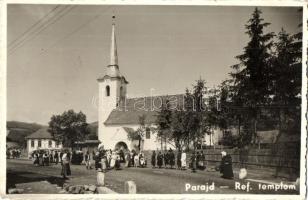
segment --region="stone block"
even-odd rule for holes
[[[19,194],[19,190],[16,188],[10,188],[9,190],[8,188],[8,193],[11,194]]]
[[[84,190],[87,191],[89,190],[89,186],[88,185],[84,185]]]
[[[105,173],[101,171],[98,171],[97,174],[97,185],[100,186],[104,186],[105,184],[104,179],[105,181]]]
[[[67,191],[62,189],[62,190],[59,191],[60,194],[67,194]]]
[[[97,187],[97,193],[100,194],[118,194],[116,192],[106,187]]]
[[[69,186],[68,188],[68,192],[71,193],[75,190],[75,186]]]
[[[137,190],[136,185],[134,181],[126,181],[124,185],[124,192],[128,194],[136,194],[137,192]]]
[[[96,186],[94,185],[90,185],[89,187],[89,191],[95,192],[96,190]]]

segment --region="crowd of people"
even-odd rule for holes
[[[37,166],[47,166],[53,163],[57,165],[59,162],[61,165],[61,176],[62,174],[63,178],[66,178],[71,175],[70,164],[72,159],[72,155],[77,152],[72,152],[67,149],[62,149],[60,150],[36,150],[32,152],[31,157],[33,160],[33,164]]]
[[[16,148],[11,148],[13,149],[7,149],[6,151],[6,155],[8,159],[13,159],[20,158],[21,154],[21,150]]]
[[[147,166],[147,159],[145,155],[141,150],[138,154],[135,150],[130,151],[122,149],[110,150],[112,149],[106,150],[102,147],[99,147],[96,151],[83,153],[82,151],[71,151],[67,149],[57,150],[37,150],[32,153],[33,163],[37,166],[47,166],[52,163],[56,164],[60,163],[62,167],[61,170],[61,175],[65,178],[71,174],[70,163],[75,164],[79,164],[84,163],[87,170],[93,169],[92,159],[94,162],[94,166],[96,170],[102,170],[104,171],[113,169],[118,170],[122,168],[133,167],[137,168],[138,167],[142,168]],[[188,157],[186,151],[173,151],[171,148],[167,151],[153,151],[150,159],[152,168],[156,168],[161,169],[161,168],[170,169],[186,170],[190,168],[194,174],[197,170],[206,170],[206,161],[204,151],[192,152]],[[222,178],[233,179],[232,159],[230,155],[223,151],[221,152],[222,158],[220,165],[215,169],[222,174]]]
[[[180,170],[186,170],[189,166],[192,170],[192,172],[194,172],[198,169],[200,170],[204,170],[205,168],[205,156],[203,152],[192,153],[192,154],[189,161],[187,161],[187,157],[186,152],[178,151],[175,156],[174,150],[170,149],[167,151],[162,153],[160,150],[157,154],[156,151],[152,151],[151,162],[153,168],[159,167],[157,168],[168,168],[172,169],[176,168]],[[187,166],[187,162],[190,164]]]
[[[98,169],[100,168],[102,164],[101,162],[102,158],[104,161],[103,165],[105,166],[104,169],[115,169],[117,170],[122,168],[123,167],[146,167],[147,164],[145,154],[142,152],[138,153],[134,150],[130,151],[129,150],[117,149],[113,151],[111,149],[107,150],[98,149],[98,150],[93,157],[95,162],[95,168]],[[88,165],[86,160],[86,166]]]
[[[152,152],[151,158],[151,162],[152,168],[163,168],[185,170],[189,168],[194,173],[198,170],[206,170],[206,162],[205,155],[202,151],[194,152],[190,155],[190,160],[187,160],[187,155],[185,151],[178,151],[175,155],[174,150],[170,149],[164,152],[158,151],[158,153],[155,151]],[[145,154],[142,152],[138,153],[134,150],[130,151],[126,150],[127,151],[121,150],[123,149],[113,151],[111,150],[105,150],[99,148],[94,157],[95,163],[95,168],[103,170],[118,169],[122,167],[146,167],[147,165]],[[233,179],[232,159],[230,155],[224,151],[221,152],[222,158],[221,162],[217,169],[222,174],[222,178]],[[123,165],[120,164],[123,163]]]
[[[59,163],[61,159],[61,155],[63,154],[63,151],[59,150],[36,150],[32,152],[31,157],[33,161],[33,164],[37,166],[47,166],[51,164],[52,163],[58,164]]]

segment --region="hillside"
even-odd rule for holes
[[[89,123],[88,127],[90,131],[89,136],[88,134],[87,139],[94,140],[95,140],[99,137],[97,137],[98,127],[98,122],[92,122],[94,123]]]
[[[7,124],[8,135],[7,136],[7,141],[17,142],[19,145],[24,146],[25,146],[25,137],[31,134],[44,126],[39,124],[34,123],[30,123],[15,121],[8,121]]]

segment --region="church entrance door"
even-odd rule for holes
[[[128,150],[128,147],[126,143],[121,141],[122,142],[118,142],[115,146],[115,149],[121,150],[120,149],[124,150]]]

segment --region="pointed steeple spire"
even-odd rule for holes
[[[120,75],[118,63],[117,47],[116,43],[115,28],[115,24],[114,19],[115,21],[115,16],[112,16],[112,31],[111,38],[110,55],[110,62],[107,68],[107,75],[111,77],[120,77]]]
[[[112,26],[111,44],[110,55],[110,65],[117,66],[118,66],[118,62],[117,47],[116,43],[115,28],[115,17],[113,14],[112,19],[113,19]]]

